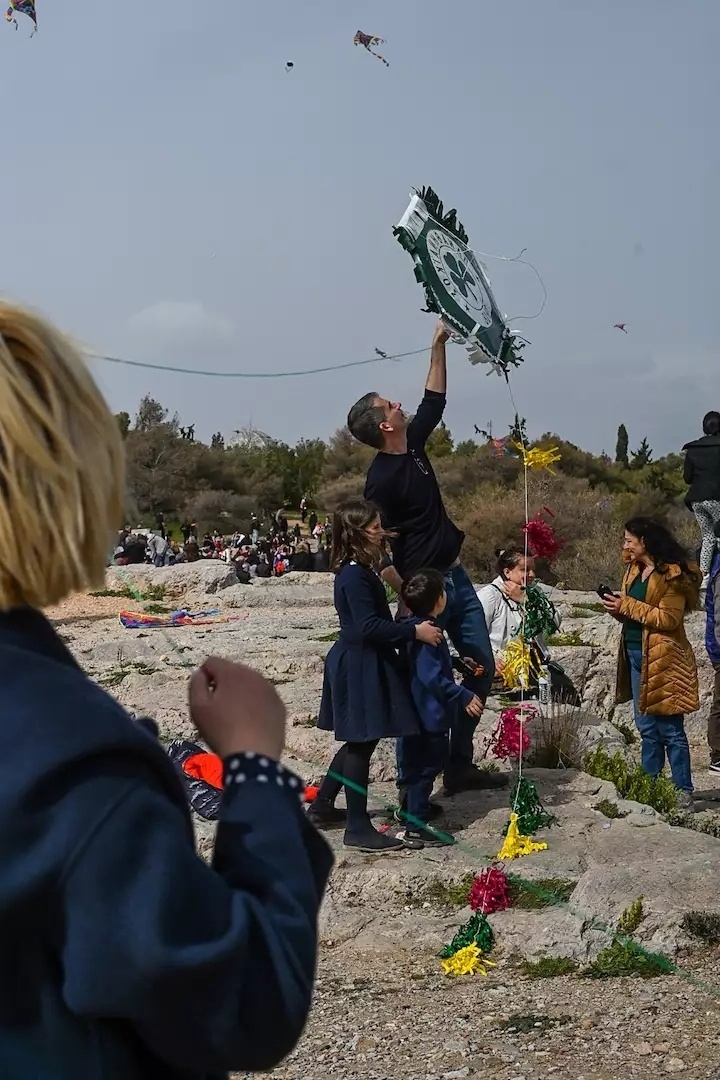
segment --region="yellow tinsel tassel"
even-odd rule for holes
[[[557,446],[545,449],[537,447],[528,449],[519,443],[515,443],[516,448],[520,451],[525,468],[534,469],[547,469],[551,474],[555,475],[554,470],[549,466],[561,460],[561,455]]]
[[[508,642],[503,655],[504,662],[503,675],[504,684],[509,689],[527,688],[529,685],[531,672],[537,672],[537,662],[531,650],[521,638],[516,638]]]
[[[512,859],[530,854],[534,852],[547,849],[547,843],[533,841],[531,837],[520,834],[518,826],[518,813],[511,813],[510,822],[503,846],[497,856],[499,860]]]
[[[442,967],[445,975],[453,975],[480,974],[486,977],[488,968],[497,966],[485,958],[481,959],[482,951],[476,943],[471,944],[459,950],[451,957],[442,961]]]

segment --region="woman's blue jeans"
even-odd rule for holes
[[[641,650],[627,649],[629,663],[636,725],[641,737],[641,758],[643,771],[656,778],[663,770],[667,754],[673,782],[678,789],[689,793],[693,791],[689,745],[684,726],[683,714],[656,716],[639,713],[639,705],[643,655]]]

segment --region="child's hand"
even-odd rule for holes
[[[439,645],[443,638],[443,633],[434,623],[427,621],[416,625],[415,632],[417,640],[435,647]]]
[[[462,658],[463,662],[470,671],[473,676],[478,677],[484,674],[485,670],[483,666],[478,664],[476,660],[470,657]]]
[[[478,718],[482,716],[484,709],[483,703],[476,695],[472,699],[466,707],[466,711],[470,716]]]
[[[200,734],[214,752],[221,757],[251,751],[278,761],[281,757],[285,738],[285,707],[273,686],[258,673],[242,665],[211,656],[191,677],[189,687],[189,699],[191,719]]]

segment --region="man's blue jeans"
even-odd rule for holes
[[[639,708],[643,655],[641,650],[626,650],[629,661],[636,725],[641,736],[641,758],[643,771],[656,778],[663,770],[667,753],[673,782],[678,789],[689,793],[693,791],[689,745],[684,726],[684,715],[673,715],[653,716],[640,713]]]

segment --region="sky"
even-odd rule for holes
[[[551,430],[591,451],[614,450],[618,423],[627,424],[632,449],[646,436],[657,453],[670,452],[698,435],[705,410],[720,407],[715,308],[720,289],[717,109],[720,79],[715,53],[720,25],[718,0],[433,0],[212,0],[161,0],[143,5],[37,0],[39,34],[22,15],[18,31],[0,24],[0,58],[7,94],[0,156],[6,191],[0,246],[0,292],[43,311],[92,351],[139,361],[221,372],[285,373],[429,346],[434,327],[407,255],[391,234],[415,186],[431,185],[459,214],[477,251],[513,257],[524,247],[546,286],[548,300],[540,318],[513,323],[531,342],[511,386],[532,437]],[[92,360],[92,368],[113,409],[134,413],[142,394],[151,393],[203,438],[251,426],[286,441],[327,436],[344,423],[349,405],[371,389],[414,410],[422,392],[428,360],[422,355],[314,376],[230,379],[141,370]],[[447,423],[456,439],[471,437],[474,425],[504,433],[514,412],[503,380],[469,364],[461,347],[450,347]],[[499,306],[508,316],[533,315],[541,306],[542,290],[530,268],[485,258]],[[357,29],[384,37],[388,69],[352,41]]]

